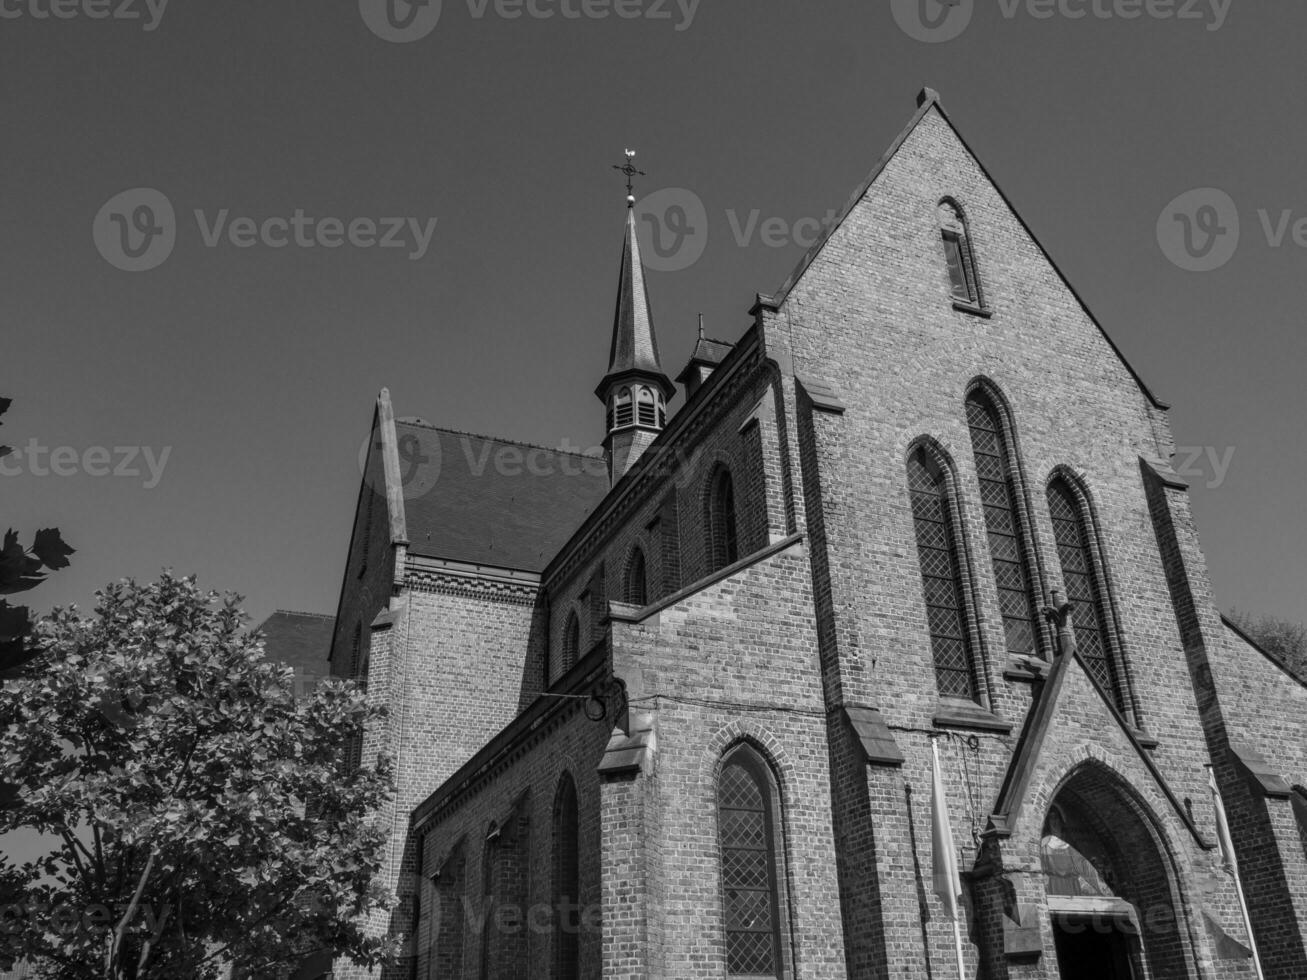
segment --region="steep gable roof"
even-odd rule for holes
[[[606,462],[600,459],[524,443],[440,428],[412,420],[398,420],[394,423],[409,553],[433,558],[539,573],[609,491]]]
[[[329,673],[328,660],[336,617],[324,614],[277,610],[258,627],[265,637],[265,654],[267,659],[295,668],[298,674],[323,677]]]
[[[938,92],[926,87],[918,96],[918,110],[846,203],[835,221],[827,224],[818,240],[810,247],[781,287],[771,296],[759,295],[758,302],[765,307],[778,309],[837,230],[878,179],[912,133],[930,112],[937,112],[953,133],[1043,257],[1096,327],[1148,400],[1157,408],[1168,409],[1169,405],[1155,395],[1097,319],[1079,293],[1064,274],[948,115],[943,106]]]

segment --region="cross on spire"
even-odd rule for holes
[[[613,165],[613,169],[617,170],[625,175],[627,179],[627,199],[628,207],[633,207],[635,202],[633,180],[634,176],[645,176],[646,173],[635,168],[633,161],[636,154],[634,150],[627,148],[625,152],[626,162],[621,165]]]

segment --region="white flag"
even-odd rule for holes
[[[1208,768],[1209,782],[1213,797],[1219,845],[1222,853],[1223,861],[1232,874],[1238,875],[1237,859],[1222,798],[1217,785],[1213,769]]]
[[[933,760],[932,816],[933,884],[935,892],[944,903],[949,917],[957,923],[959,915],[959,902],[962,890],[956,850],[943,783],[937,744],[932,740]]]

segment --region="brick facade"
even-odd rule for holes
[[[1094,955],[1129,958],[1138,977],[1216,980],[1254,976],[1236,883],[1222,856],[1208,766],[1222,792],[1266,978],[1307,977],[1307,803],[1292,788],[1307,787],[1307,689],[1225,624],[1217,611],[1184,488],[1166,464],[1174,450],[1165,408],[1132,371],[928,93],[918,112],[842,217],[777,294],[758,298],[751,327],[603,497],[536,568],[502,567],[409,540],[414,513],[394,483],[394,425],[383,397],[342,591],[332,669],[345,673],[353,629],[362,624],[370,694],[390,706],[388,721],[364,741],[363,760],[389,750],[400,772],[387,881],[401,901],[383,928],[412,938],[387,977],[566,977],[681,980],[727,976],[737,889],[723,876],[721,760],[746,745],[775,785],[775,831],[762,846],[774,885],[768,913],[777,975],[808,980],[953,977],[955,932],[932,885],[932,741],[937,741],[963,878],[963,953],[968,977],[1059,978],[1059,950],[1091,915],[1111,933]],[[1083,620],[1056,631],[1040,616],[1029,655],[1009,653],[965,400],[979,387],[999,406],[1022,557],[1038,607],[1088,581],[1099,601],[1095,624],[1118,697],[1095,676]],[[908,481],[908,455],[924,444],[942,471],[957,573],[958,640],[977,680],[975,700],[940,697]],[[985,306],[954,301],[936,210],[945,197],[958,203]],[[739,560],[723,569],[713,559],[708,490],[721,466],[732,474]],[[1064,479],[1082,521],[1085,571],[1065,574],[1047,488]],[[624,582],[637,547],[646,564],[644,606],[627,606]],[[560,927],[560,882],[575,878],[574,943]],[[580,625],[577,650],[564,654],[570,617]],[[368,485],[385,506],[366,518]],[[575,820],[558,801],[575,785]],[[1056,870],[1069,853],[1079,864],[1070,878]]]

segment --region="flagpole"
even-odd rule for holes
[[[956,848],[952,838],[951,823],[948,816],[943,791],[942,776],[937,739],[931,738],[933,760],[933,809],[932,820],[937,830],[934,836],[934,847],[947,847],[947,854],[935,856],[936,863],[943,856],[949,879],[946,906],[952,920],[959,980],[966,980],[961,921],[962,915],[958,900],[961,882],[957,867]]]
[[[1237,894],[1258,980],[1264,980],[1264,976],[1247,901],[1242,884],[1240,872],[1226,813],[1221,795],[1215,778],[1214,767],[1208,766],[1209,783],[1213,796],[1218,831],[1221,847],[1233,876]]]

